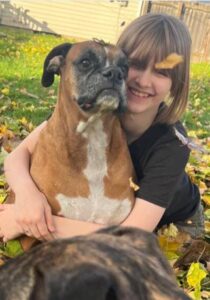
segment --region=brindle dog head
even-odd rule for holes
[[[74,300],[179,300],[186,300],[190,299],[177,285],[171,269],[168,263],[161,252],[156,239],[154,235],[134,228],[118,227],[109,227],[87,236],[82,236],[70,239],[60,240],[42,244],[32,249],[27,253],[22,256],[8,262],[0,268],[0,300],[65,300],[69,299]]]
[[[65,90],[69,98],[75,100],[83,111],[92,113],[100,109],[102,103],[107,102],[107,106],[109,106],[109,101],[114,101],[113,110],[123,111],[126,107],[126,88],[125,81],[128,71],[128,62],[126,56],[121,50],[114,46],[103,42],[94,40],[95,41],[90,41],[73,44],[66,43],[58,46],[51,50],[44,62],[44,69],[42,79],[42,85],[46,87],[50,86],[54,81],[54,74],[60,74],[61,76],[62,89]]]

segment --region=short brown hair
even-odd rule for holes
[[[151,62],[154,64],[163,60],[172,53],[176,53],[183,56],[183,63],[178,64],[176,67],[168,71],[168,75],[172,80],[172,85],[170,93],[170,103],[162,110],[158,114],[154,122],[174,123],[179,119],[185,110],[187,104],[189,88],[189,74],[190,62],[191,40],[190,34],[184,23],[175,17],[164,14],[152,14],[152,13],[140,17],[136,19],[124,30],[119,39],[117,44],[129,57],[137,60],[143,62],[145,68]]]

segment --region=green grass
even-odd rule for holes
[[[0,27],[0,32],[1,36],[0,43],[0,101],[1,123],[7,123],[13,130],[16,120],[24,117],[31,121],[35,125],[37,125],[45,119],[51,112],[56,99],[56,92],[57,83],[51,89],[46,89],[41,86],[42,66],[47,53],[55,46],[67,41],[71,42],[75,42],[75,40],[44,34],[35,34],[29,31],[4,27]],[[27,95],[32,93],[32,96]]]
[[[196,135],[201,138],[209,136],[210,126],[209,115],[210,117],[210,64],[204,63],[197,64],[192,64],[191,67],[190,97],[189,98],[188,108],[185,114],[184,119],[185,124],[188,129],[192,131],[196,131]]]

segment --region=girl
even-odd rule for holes
[[[128,56],[130,61],[130,67],[127,82],[128,110],[121,118],[122,126],[126,134],[131,155],[136,172],[140,188],[136,195],[136,203],[131,213],[121,225],[134,226],[151,232],[162,226],[174,222],[179,225],[184,222],[185,230],[194,229],[190,232],[195,236],[201,234],[203,227],[199,192],[197,187],[191,182],[184,170],[189,157],[189,149],[180,142],[175,133],[175,127],[182,135],[186,134],[184,129],[179,119],[185,110],[188,96],[191,38],[185,25],[173,16],[161,14],[147,14],[133,21],[124,31],[119,39],[118,44]],[[24,233],[42,240],[48,240],[57,237],[61,238],[90,233],[102,227],[101,225],[63,218],[56,216],[52,216],[50,208],[45,197],[37,188],[29,174],[29,166],[30,156],[33,151],[41,131],[46,126],[47,120],[39,126],[9,155],[5,162],[5,172],[8,183],[16,195],[16,203],[2,206],[0,213],[0,233],[5,241],[11,239]],[[183,56],[183,62],[172,69],[157,69],[155,64],[162,61],[172,53],[176,53]],[[190,218],[191,224],[186,223]],[[197,221],[197,228],[194,227]]]

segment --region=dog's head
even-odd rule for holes
[[[113,110],[123,111],[126,107],[126,90],[125,81],[128,71],[128,63],[125,55],[121,50],[114,46],[100,41],[89,41],[73,44],[66,43],[58,46],[51,50],[45,59],[42,80],[42,85],[46,87],[50,86],[54,81],[54,75],[56,74],[61,75],[61,83],[70,98],[77,102],[81,109],[86,112],[94,112],[101,108],[101,104],[107,103],[107,107],[113,107]],[[109,105],[110,101],[112,101],[113,105]]]
[[[23,255],[11,260],[4,265],[0,267],[0,300],[13,299],[48,300],[147,300],[155,299],[164,300],[188,300],[190,299],[177,285],[171,268],[159,247],[156,237],[151,233],[135,228],[112,226],[114,227],[107,227],[97,232],[84,236],[80,236],[69,239],[55,240],[35,247]]]

